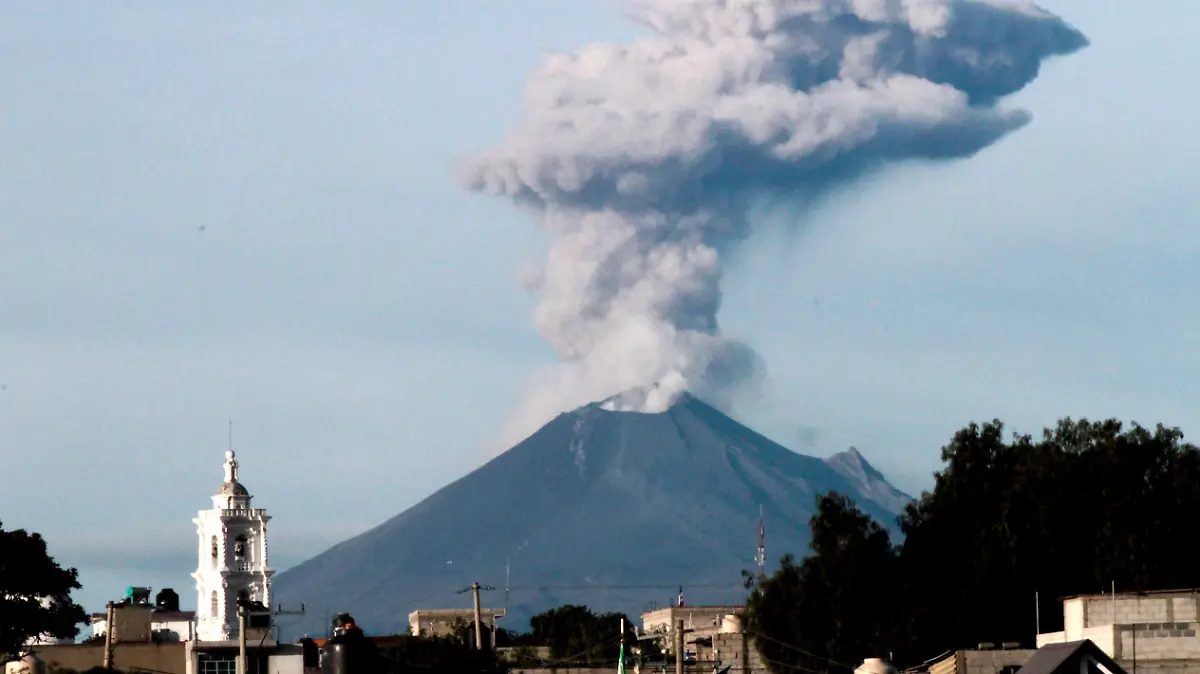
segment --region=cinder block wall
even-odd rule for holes
[[[1068,604],[1083,602],[1084,627],[1090,627],[1111,624],[1194,622],[1197,620],[1197,595],[1190,593],[1177,595],[1117,596],[1115,602],[1110,594],[1108,597],[1095,596],[1084,599],[1070,600]],[[1064,607],[1066,612],[1064,617],[1070,619],[1075,617]]]

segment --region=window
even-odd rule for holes
[[[199,674],[235,674],[237,667],[236,659],[231,656],[221,656],[201,655],[199,662]]]
[[[211,537],[211,559],[213,567],[216,568],[219,554],[218,541],[216,536]]]
[[[235,558],[240,561],[245,559],[247,540],[244,535],[238,535],[235,540],[234,552]]]
[[[211,617],[216,618],[222,617],[219,614],[219,600],[218,593],[214,590],[211,594],[211,598],[210,613]]]

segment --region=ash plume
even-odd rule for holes
[[[720,332],[718,321],[723,256],[754,230],[747,213],[756,200],[788,201],[798,213],[830,189],[898,161],[967,158],[1030,121],[1027,111],[1000,107],[1000,100],[1034,80],[1046,58],[1075,52],[1088,44],[1081,32],[1035,5],[987,0],[634,0],[627,7],[651,35],[628,44],[596,44],[550,58],[527,82],[524,118],[494,147],[469,158],[459,169],[465,189],[507,197],[535,208],[552,241],[547,261],[525,280],[538,299],[535,325],[556,349],[562,361],[536,381],[514,419],[507,439],[519,439],[558,412],[637,388],[636,409],[661,411],[686,389],[719,404],[762,371],[757,356],[745,344]]]

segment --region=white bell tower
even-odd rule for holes
[[[237,638],[237,601],[239,597],[260,602],[270,608],[270,582],[273,571],[268,567],[267,524],[270,518],[264,509],[251,507],[252,496],[238,480],[238,464],[231,449],[225,453],[224,483],[212,499],[212,508],[200,511],[195,519],[199,541],[198,569],[192,575],[196,582],[198,597],[196,613],[198,641],[227,641]]]

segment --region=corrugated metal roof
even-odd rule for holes
[[[1077,674],[1079,670],[1076,664],[1078,657],[1089,656],[1097,661],[1114,674],[1126,674],[1122,668],[1118,665],[1090,640],[1084,640],[1048,645],[1040,648],[1029,661],[1017,673],[1022,674]],[[1069,662],[1071,666],[1064,668]]]

